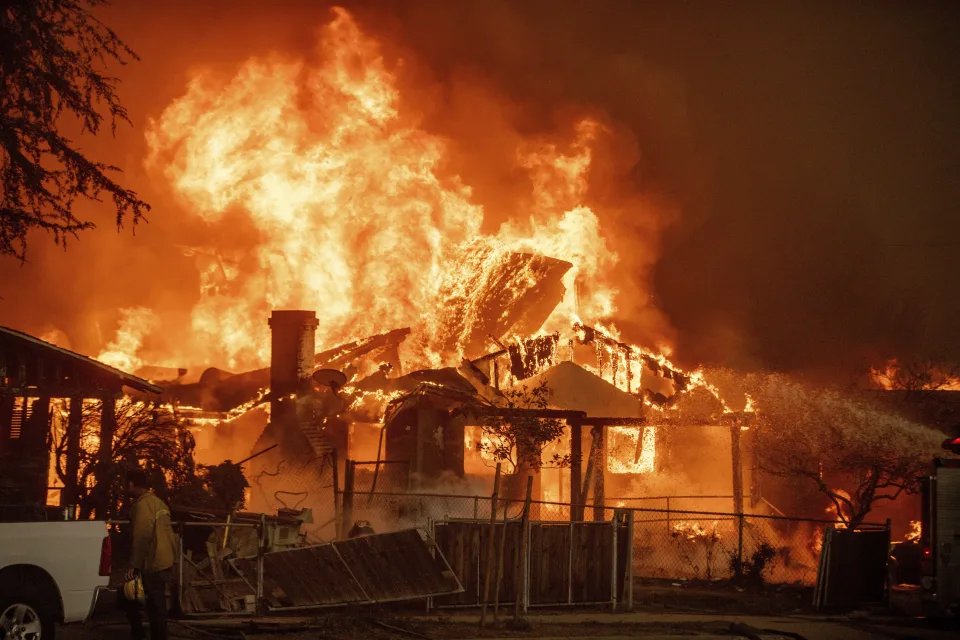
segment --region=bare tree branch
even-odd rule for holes
[[[902,494],[919,492],[919,480],[933,456],[938,454],[942,436],[939,432],[870,406],[862,398],[828,389],[816,389],[797,384],[779,376],[769,376],[753,389],[753,396],[763,428],[759,429],[757,444],[761,470],[782,477],[807,478],[833,504],[841,521],[853,528],[861,523],[878,500],[893,500]]]
[[[93,223],[76,217],[73,206],[79,198],[100,202],[105,195],[112,198],[118,229],[128,217],[135,226],[151,208],[134,193],[121,186],[107,175],[120,170],[116,166],[88,159],[62,131],[62,125],[76,126],[80,134],[96,135],[106,121],[114,133],[117,122],[130,120],[116,93],[117,79],[103,74],[107,63],[126,64],[129,59],[137,59],[136,54],[90,11],[108,0],[3,0],[0,4],[0,218],[0,256],[9,255],[25,261],[28,233],[36,228],[49,232],[57,244],[65,245],[67,238],[94,227]]]

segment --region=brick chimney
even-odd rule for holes
[[[318,326],[318,320],[314,311],[294,310],[275,310],[269,320],[272,334],[271,347],[270,385],[271,393],[271,422],[277,425],[296,424],[296,404],[289,395],[308,391],[311,387],[311,377],[314,369],[315,347],[315,333]]]

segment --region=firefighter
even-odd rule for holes
[[[149,488],[146,475],[140,468],[127,473],[127,489],[134,502],[131,511],[132,544],[131,565],[125,575],[125,598],[124,607],[131,625],[131,640],[142,640],[143,636],[141,612],[141,607],[145,609],[149,620],[151,640],[167,640],[166,603],[166,589],[175,560],[176,544],[171,524],[169,508]]]

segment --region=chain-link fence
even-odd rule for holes
[[[767,583],[812,585],[815,581],[824,527],[835,522],[777,516],[687,510],[587,505],[581,508],[585,521],[611,521],[617,513],[633,512],[632,551],[632,573],[637,578],[680,580],[721,580],[741,577]],[[410,527],[429,527],[431,523],[458,521],[491,521],[491,502],[490,496],[467,496],[393,492],[355,494],[352,511],[343,517],[366,521],[378,532]],[[571,508],[569,504],[536,501],[531,503],[529,519],[533,522],[562,523],[570,521]],[[496,521],[520,519],[523,501],[498,499]],[[863,528],[881,528],[886,525],[862,524]],[[664,497],[643,499],[647,501],[667,501]],[[670,497],[671,503],[684,498]]]
[[[409,488],[410,470],[409,460],[382,460],[372,462],[352,461],[354,480],[354,489],[357,494],[406,492]]]

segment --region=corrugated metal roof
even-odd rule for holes
[[[84,355],[65,349],[22,332],[0,325],[0,337],[4,336],[27,343],[33,346],[75,359],[84,365],[95,367],[108,374],[117,377],[123,385],[139,391],[149,392],[158,394],[162,392],[162,388],[143,379],[110,366]]]
[[[306,608],[379,603],[454,594],[462,591],[462,587],[438,548],[433,555],[434,543],[421,531],[413,529],[318,545],[271,552],[264,555],[264,597],[271,608]],[[253,585],[256,578],[256,558],[234,560],[234,566]]]

